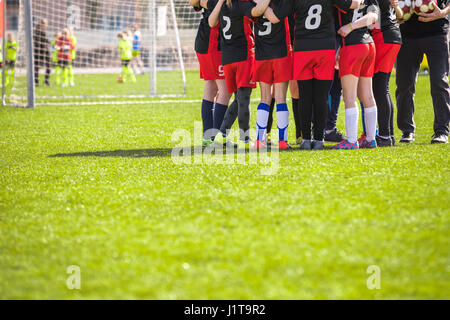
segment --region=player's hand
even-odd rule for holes
[[[436,2],[432,2],[433,5],[435,9],[430,13],[422,13],[422,11],[419,15],[421,16],[418,19],[419,21],[424,22],[429,22],[444,18],[446,16],[446,12],[445,10],[441,10],[437,5]]]
[[[343,37],[345,38],[348,34],[352,31],[349,25],[348,24],[343,26],[338,30],[338,34]]]

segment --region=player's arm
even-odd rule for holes
[[[220,11],[225,1],[226,0],[218,0],[218,1],[210,15],[208,19],[208,23],[211,28],[212,28],[218,24],[219,20]]]
[[[403,19],[403,14],[404,14],[402,10],[401,9],[398,4],[398,0],[390,0],[390,6],[394,9],[396,16],[397,19],[399,20]]]
[[[334,0],[334,6],[341,10],[342,11],[346,12],[347,11],[350,9],[354,9],[358,8],[363,4],[365,0]]]
[[[270,0],[253,0],[253,2],[257,5],[253,7],[251,11],[251,16],[254,17],[258,17],[262,16],[268,7],[270,3]]]
[[[342,36],[343,37],[345,37],[354,30],[362,28],[367,27],[378,21],[379,17],[378,7],[372,7],[368,13],[362,17],[355,21],[343,26],[339,29],[338,34]]]
[[[449,13],[450,15],[450,3],[448,3],[446,7],[444,9],[440,9],[438,5],[434,2],[432,2],[434,9],[431,13],[422,13],[421,11],[420,16],[418,20],[422,22],[429,22],[445,18]]]
[[[189,5],[193,7],[199,7],[200,5],[200,0],[189,0]]]
[[[293,4],[292,0],[282,0],[278,5],[272,9],[270,6],[265,10],[264,16],[273,24],[279,23],[281,21],[286,17],[293,12]]]

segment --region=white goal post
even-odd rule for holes
[[[187,0],[63,0],[59,1],[45,0],[16,0],[7,8],[4,20],[13,21],[13,14],[17,16],[17,26],[7,26],[5,34],[12,33],[19,45],[13,85],[7,83],[2,86],[2,100],[4,105],[30,105],[28,94],[35,92],[36,105],[48,103],[75,104],[79,103],[127,100],[152,100],[169,97],[182,97],[186,95],[187,85],[186,69],[198,69],[194,48],[194,41],[200,17],[188,4]],[[64,51],[57,44],[67,44],[58,40],[67,27],[74,37],[70,37],[75,46],[74,60],[68,65],[58,56],[58,51]],[[119,52],[119,33],[123,35],[123,40],[129,43],[127,50],[133,50],[128,69]],[[26,29],[27,25],[32,26],[34,50],[27,44],[26,40],[31,31]],[[34,82],[32,78],[34,67],[38,67],[38,82]],[[38,28],[45,34],[39,38],[35,35]],[[27,20],[26,5],[30,5],[31,13]],[[3,74],[7,71],[3,65]]]

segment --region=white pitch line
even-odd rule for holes
[[[64,102],[60,103],[56,102],[40,103],[36,103],[36,106],[78,106],[99,105],[117,105],[146,104],[150,105],[155,104],[173,104],[196,103],[201,103],[203,100],[165,100],[143,101],[138,100],[136,101],[100,101],[78,102]],[[252,99],[251,102],[258,102],[260,99]]]

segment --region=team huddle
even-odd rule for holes
[[[203,13],[195,44],[195,49],[200,65],[200,73],[205,82],[205,91],[202,103],[203,145],[217,144],[231,147],[263,149],[271,142],[268,134],[272,125],[272,112],[276,106],[279,150],[290,148],[287,138],[289,115],[287,103],[287,89],[291,92],[297,142],[302,150],[322,150],[325,142],[340,142],[331,148],[344,149],[375,148],[379,146],[391,146],[395,144],[393,136],[393,104],[389,91],[389,80],[396,58],[401,46],[401,36],[397,19],[401,19],[403,14],[395,0],[190,0],[190,5]],[[330,89],[339,87],[338,106],[341,92],[345,103],[346,139],[336,129],[337,108],[330,108]],[[261,92],[261,100],[257,108],[255,141],[251,142],[249,131],[250,125],[250,96],[258,82]],[[226,137],[237,117],[241,136],[237,145]],[[364,132],[358,140],[358,128],[359,110],[357,99],[361,102],[362,118]],[[234,101],[228,105],[234,92]]]

